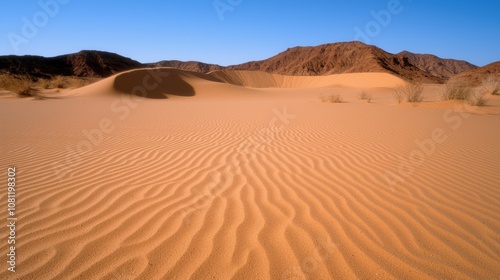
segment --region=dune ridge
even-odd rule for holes
[[[367,88],[393,88],[406,82],[400,78],[386,73],[360,73],[338,74],[323,76],[288,76],[256,71],[226,70],[220,71],[214,71],[207,74],[182,70],[166,67],[159,67],[126,71],[85,87],[74,90],[68,94],[77,96],[82,95],[107,95],[115,93],[129,94],[156,99],[166,99],[167,95],[188,96],[194,96],[198,92],[207,92],[206,87],[210,86],[226,90],[235,89],[233,86],[251,88],[280,88],[287,89],[342,87]],[[225,84],[230,87],[224,87],[221,83]]]
[[[339,86],[348,87],[365,87],[369,88],[378,87],[384,87],[391,88],[407,82],[393,75],[385,73],[359,73],[337,74],[322,76],[295,76],[272,74],[266,72],[237,70],[222,70],[220,71],[209,72],[209,76],[218,78],[222,81],[235,85],[259,88],[267,88],[271,87],[282,88],[311,88]]]

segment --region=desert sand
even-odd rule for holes
[[[4,259],[8,248],[6,231],[0,231],[0,250],[3,254],[0,279],[498,279],[500,272],[500,195],[498,189],[500,181],[500,96],[488,96],[488,106],[478,108],[453,101],[441,102],[437,96],[441,85],[426,85],[424,102],[417,105],[396,104],[392,98],[393,88],[405,82],[398,77],[382,73],[346,74],[316,77],[292,77],[254,72],[223,71],[204,74],[163,68],[124,72],[83,88],[62,92],[46,100],[4,98],[0,99],[1,144],[1,182],[7,182],[7,166],[17,167],[17,262],[15,274],[7,271]],[[7,197],[5,183],[0,192],[0,220],[7,221]],[[345,102],[336,104],[320,102],[319,95],[339,93]],[[358,99],[362,89],[372,96],[371,102]]]

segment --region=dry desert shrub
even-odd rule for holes
[[[485,92],[486,93],[494,95],[500,95],[500,79],[496,78],[493,74],[490,74],[490,75],[483,79],[482,82],[482,87],[484,88]]]
[[[359,99],[363,100],[367,100],[368,103],[371,103],[372,96],[369,94],[364,90],[362,90],[360,94]]]
[[[85,86],[92,83],[93,81],[85,78],[66,76],[56,76],[51,79],[39,79],[38,84],[41,88],[46,89],[52,89],[56,88],[60,89],[71,88],[77,88]]]
[[[51,88],[57,88],[61,89],[69,87],[69,82],[68,78],[61,76],[55,76],[51,81]]]
[[[472,106],[482,106],[486,105],[487,100],[485,97],[486,92],[481,89],[476,89],[471,93],[467,100],[467,103]]]
[[[0,75],[0,88],[14,93],[19,97],[39,97],[38,92],[34,87],[33,81],[25,77],[20,77],[20,78],[9,75]]]
[[[51,82],[50,80],[46,79],[39,79],[37,83],[38,83],[39,86],[43,89],[48,89],[52,87]]]
[[[462,100],[466,101],[469,100],[473,92],[472,88],[467,82],[458,80],[451,80],[453,81],[449,81],[444,85],[444,89],[440,92],[440,96],[441,100]]]
[[[475,89],[469,85],[466,81],[458,80],[451,80],[446,83],[443,90],[439,93],[442,100],[462,100],[472,106],[482,106],[486,105],[487,100],[485,97],[486,93],[490,92],[491,88],[486,88],[483,83],[483,87],[477,88]]]
[[[414,83],[410,83],[408,84],[396,87],[393,95],[395,99],[398,103],[404,102],[408,102],[415,103],[422,102],[424,97],[423,94],[423,85]]]
[[[320,96],[320,98],[322,102],[337,103],[342,103],[343,101],[343,100],[340,94],[330,93],[324,93],[322,92]]]

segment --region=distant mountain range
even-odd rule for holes
[[[144,64],[126,57],[113,53],[98,51],[81,51],[77,53],[47,58],[39,56],[0,56],[0,73],[8,73],[16,75],[25,75],[35,78],[47,78],[59,75],[66,76],[93,77],[106,77],[116,73],[131,69],[150,67],[171,67],[188,71],[205,73],[222,70],[243,70],[258,71],[286,75],[303,75],[307,76],[363,72],[384,72],[393,74],[409,81],[432,83],[441,83],[460,73],[469,73],[468,79],[474,81],[470,76],[479,75],[486,73],[499,73],[500,62],[491,64],[485,70],[463,60],[443,59],[433,55],[425,54],[416,54],[405,51],[395,54],[389,53],[375,46],[364,44],[360,42],[346,42],[321,45],[314,47],[294,47],[268,59],[224,67],[224,66],[193,61],[184,62],[175,60]]]
[[[0,73],[8,73],[18,75],[26,75],[37,78],[46,78],[59,75],[64,76],[95,77],[106,77],[118,72],[131,69],[144,67],[143,64],[128,58],[113,53],[97,51],[82,51],[72,54],[53,57],[48,58],[39,56],[0,56]]]

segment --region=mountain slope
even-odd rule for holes
[[[408,61],[422,70],[427,72],[435,76],[440,78],[447,79],[459,73],[470,70],[478,68],[478,67],[472,64],[462,60],[447,59],[443,59],[438,57],[434,55],[426,54],[417,54],[406,51],[404,51],[397,54],[399,56],[408,58]]]
[[[500,80],[500,61],[498,61],[478,68],[466,71],[452,77],[451,79],[458,79],[467,81],[470,85],[479,85],[485,79],[492,74],[496,79]]]
[[[97,51],[81,51],[77,53],[48,58],[39,56],[4,56],[0,57],[0,72],[18,75],[25,75],[37,78],[41,77],[45,78],[59,75],[64,76],[95,77],[105,77],[125,70],[142,67],[142,64],[134,60],[113,53]]]
[[[459,73],[478,68],[468,62],[450,59],[442,59],[433,55],[414,54],[406,51],[396,54],[389,53],[377,47],[358,42],[344,42],[310,47],[294,47],[270,58],[226,67],[194,61],[185,62],[176,60],[162,61],[154,63],[143,64],[131,59],[113,53],[96,51],[82,51],[77,53],[48,58],[37,56],[6,56],[0,57],[0,73],[8,73],[18,75],[27,75],[33,78],[46,78],[58,75],[67,76],[92,77],[107,77],[115,73],[131,69],[150,67],[170,67],[193,72],[207,73],[215,71],[229,70],[261,71],[273,74],[300,76],[317,76],[346,73],[362,73],[379,72],[393,74],[408,81],[431,83],[441,83]]]
[[[466,62],[442,59],[432,56],[419,55],[406,52],[398,54],[391,54],[377,47],[358,42],[339,43],[322,45],[314,47],[295,47],[268,59],[260,61],[255,61],[227,67],[236,70],[258,70],[272,73],[288,75],[323,75],[343,73],[366,72],[385,72],[397,75],[409,81],[430,82],[442,82],[451,76],[464,70],[476,67]]]

